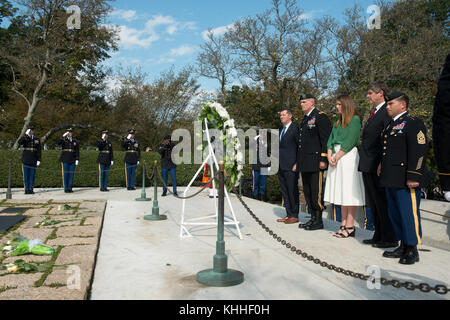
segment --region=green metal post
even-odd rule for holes
[[[142,188],[141,197],[136,199],[136,201],[151,201],[151,198],[147,198],[146,196],[145,185],[146,167],[146,164],[144,160],[143,164],[142,173]]]
[[[154,198],[153,202],[152,215],[148,215],[144,216],[144,219],[153,221],[166,220],[168,216],[164,215],[159,215],[159,209],[157,197],[157,171],[156,173],[157,167],[157,162],[155,159],[154,164]]]
[[[11,160],[9,160],[8,177],[8,188],[6,194],[6,199],[12,199],[11,182],[12,167]]]
[[[219,191],[218,222],[216,248],[216,253],[213,258],[213,269],[204,270],[197,273],[197,280],[198,282],[208,286],[221,287],[226,287],[241,284],[244,280],[244,275],[242,272],[230,269],[227,268],[227,256],[225,253],[224,228],[224,163],[222,160],[219,165]]]

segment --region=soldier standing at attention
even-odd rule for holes
[[[75,170],[79,163],[79,145],[77,141],[73,137],[73,129],[69,128],[67,131],[59,141],[58,143],[62,148],[62,152],[60,157],[60,161],[62,164],[63,185],[65,193],[73,193],[72,186],[73,188],[73,183]]]
[[[125,164],[125,172],[126,178],[127,190],[136,190],[135,185],[135,178],[137,165],[139,165],[140,155],[140,148],[139,144],[135,139],[135,131],[136,130],[132,129],[127,132],[129,133],[122,143],[122,147],[126,152],[124,160]]]
[[[40,139],[34,136],[34,128],[30,126],[23,137],[20,138],[19,142],[18,142],[20,146],[23,146],[24,150],[22,155],[23,171],[24,180],[25,194],[34,194],[33,188],[35,179],[36,167],[40,165],[41,155],[41,148]]]
[[[99,183],[100,191],[104,192],[108,192],[107,186],[108,182],[108,178],[110,167],[114,163],[112,143],[108,139],[108,130],[104,130],[106,131],[102,131],[102,139],[97,142],[97,146],[99,150],[99,154],[98,156],[97,163],[99,163]]]
[[[387,101],[387,110],[392,119],[390,123],[384,130],[382,135],[383,145],[383,151],[381,163],[379,167],[380,181],[381,186],[386,188],[386,196],[389,216],[397,239],[402,242],[397,249],[391,252],[385,251],[382,256],[389,258],[400,258],[399,263],[409,265],[419,261],[417,245],[422,243],[422,234],[420,216],[421,185],[425,168],[427,149],[426,127],[421,120],[408,114],[409,97],[405,94],[397,91],[389,95]]]
[[[327,152],[327,144],[331,131],[331,123],[326,114],[315,107],[315,97],[310,94],[302,94],[300,104],[305,115],[300,125],[299,144],[297,159],[297,169],[301,172],[304,194],[308,207],[311,211],[311,220],[303,224],[299,224],[299,228],[303,228],[306,230],[316,230],[323,229],[322,214],[324,209],[323,198],[323,174],[328,165]]]

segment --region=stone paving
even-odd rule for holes
[[[15,199],[0,201],[0,211],[9,207],[27,207],[22,214],[28,217],[22,222],[6,232],[0,233],[0,251],[4,246],[14,231],[29,239],[39,239],[44,243],[50,245],[57,250],[52,256],[26,255],[14,257],[7,257],[4,251],[0,253],[0,265],[12,264],[17,260],[22,260],[26,263],[37,263],[43,268],[38,272],[9,272],[5,270],[0,270],[0,300],[84,300],[88,298],[92,280],[102,223],[106,205],[106,201],[94,200],[80,200],[76,202],[66,202],[62,200],[26,200]],[[59,223],[50,225],[37,225],[45,220]],[[70,206],[70,210],[63,210],[62,206],[66,204]],[[0,216],[9,216],[18,214],[6,214],[0,213]]]

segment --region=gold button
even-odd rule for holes
[[[388,148],[384,147],[384,151],[385,150]]]
[[[387,153],[383,153],[383,156],[387,155],[385,154]]]
[[[383,137],[387,138],[389,136],[386,135]]]

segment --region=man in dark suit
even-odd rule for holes
[[[370,244],[374,247],[383,248],[395,247],[398,245],[392,224],[389,218],[385,190],[380,185],[379,178],[377,174],[378,165],[380,164],[384,147],[381,135],[385,127],[390,123],[391,119],[387,111],[387,105],[385,98],[388,93],[388,89],[385,83],[381,82],[376,82],[369,85],[367,97],[373,108],[369,117],[362,131],[362,138],[360,150],[360,156],[359,169],[362,173],[365,188],[366,198],[373,214],[375,231],[372,239],[363,240],[363,243]]]
[[[436,97],[432,122],[433,120],[433,134],[434,150],[440,178],[441,188],[443,190],[445,199],[450,202],[450,142],[449,144],[450,136],[450,53],[446,59],[442,73],[438,83],[438,92]]]
[[[24,180],[25,194],[34,194],[33,190],[35,178],[36,168],[40,165],[41,155],[41,148],[40,139],[34,136],[34,128],[30,126],[30,127],[26,132],[24,136],[20,138],[19,142],[18,142],[20,146],[23,146],[24,150],[22,156],[23,170]]]
[[[299,129],[297,125],[292,122],[292,113],[288,108],[283,108],[280,114],[280,119],[283,125],[283,129],[280,130],[279,155],[279,166],[278,177],[287,215],[285,218],[276,220],[279,222],[283,222],[287,224],[298,223],[299,205],[298,172],[297,169],[297,154],[299,142]]]
[[[381,163],[378,170],[380,177],[380,185],[386,188],[386,194],[389,216],[396,235],[396,240],[402,240],[400,245],[395,251],[384,251],[383,256],[387,258],[400,258],[399,263],[409,265],[419,261],[419,256],[417,245],[422,243],[422,234],[420,212],[421,188],[424,182],[425,165],[427,154],[427,131],[423,121],[408,114],[409,97],[401,92],[392,92],[387,99],[388,105],[387,110],[392,119],[389,125],[383,130],[383,151]]]
[[[322,214],[324,209],[323,198],[323,174],[327,167],[327,144],[331,130],[331,122],[324,112],[319,111],[315,106],[315,97],[309,94],[302,94],[301,101],[302,110],[305,115],[300,126],[299,142],[299,146],[297,158],[297,170],[301,172],[304,194],[308,207],[311,211],[311,220],[303,224],[299,224],[299,228],[303,228],[306,230],[316,230],[323,229]]]
[[[60,158],[60,162],[62,163],[63,171],[63,184],[65,193],[73,193],[72,186],[73,188],[74,175],[76,167],[79,163],[79,145],[77,141],[73,137],[73,129],[69,128],[67,131],[59,141],[58,143],[62,148],[62,152]]]
[[[108,130],[104,130],[106,131],[102,131],[102,139],[97,142],[97,146],[99,150],[99,154],[97,160],[98,165],[99,163],[99,177],[100,191],[105,192],[110,191],[107,189],[109,172],[110,170],[110,166],[114,164],[114,160],[112,144],[108,139]]]

